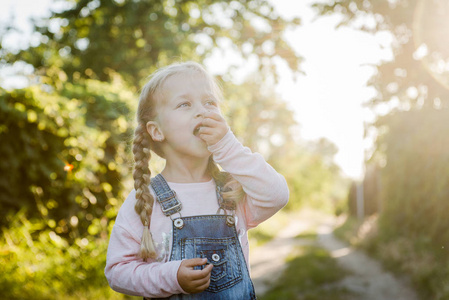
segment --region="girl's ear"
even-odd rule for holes
[[[149,121],[148,123],[147,121],[146,128],[148,133],[151,137],[153,141],[158,142],[160,142],[164,140],[165,138],[160,128],[158,123],[154,121]]]

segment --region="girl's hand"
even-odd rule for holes
[[[204,114],[204,118],[201,124],[203,126],[199,130],[199,137],[206,142],[207,146],[211,146],[215,144],[221,140],[225,136],[229,129],[228,125],[224,119],[218,112],[209,111]]]
[[[182,261],[177,274],[177,278],[180,285],[183,290],[188,293],[198,293],[204,291],[210,284],[210,277],[213,266],[212,264],[208,265],[202,270],[194,270],[194,267],[206,264],[207,259],[203,258],[194,258],[192,259],[187,259]]]

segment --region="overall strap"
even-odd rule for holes
[[[165,216],[170,216],[180,211],[182,207],[181,203],[177,199],[175,191],[171,190],[163,176],[159,174],[151,179],[151,185],[156,194],[157,201],[160,203],[162,211]]]

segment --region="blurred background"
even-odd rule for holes
[[[255,229],[250,235],[252,246],[257,247],[276,237],[278,227],[287,225],[279,219],[294,220],[307,208],[330,216],[344,218],[338,231],[340,238],[367,251],[396,273],[407,274],[423,299],[449,299],[449,60],[449,3],[445,0],[337,0],[271,1],[265,0],[231,1],[205,0],[39,0],[4,0],[0,5],[0,223],[2,230],[0,241],[0,295],[2,299],[121,299],[128,298],[110,290],[103,275],[108,237],[121,204],[132,188],[132,153],[130,148],[139,91],[152,71],[175,61],[195,60],[204,64],[221,82],[226,100],[222,108],[233,131],[243,144],[258,152],[287,179],[291,195],[289,203],[272,225]],[[158,171],[164,162],[154,159],[149,167]]]

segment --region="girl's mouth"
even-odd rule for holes
[[[193,134],[196,136],[200,135],[199,134],[200,127],[201,129],[202,127],[203,126],[199,125],[195,127],[193,131]]]

